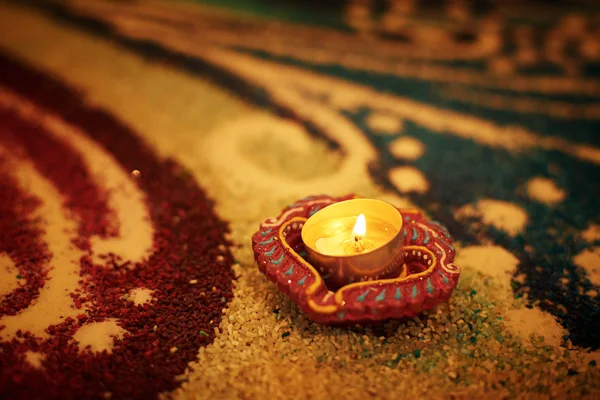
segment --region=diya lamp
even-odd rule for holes
[[[351,283],[400,277],[404,272],[404,257],[402,237],[403,218],[398,209],[386,202],[372,199],[351,199],[333,204],[317,212],[307,219],[301,231],[301,235],[308,259],[319,272],[330,290],[335,290]]]
[[[439,222],[428,220],[419,210],[411,209],[400,210],[385,202],[373,199],[358,198],[354,195],[337,198],[324,195],[305,197],[284,208],[279,216],[266,218],[252,237],[252,245],[259,270],[296,304],[314,322],[332,324],[363,323],[414,316],[449,299],[458,282],[461,269],[454,264],[455,251],[450,233]]]

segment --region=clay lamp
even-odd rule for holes
[[[430,221],[415,209],[398,209],[385,202],[348,195],[340,198],[325,196],[310,196],[286,207],[278,217],[266,218],[252,238],[253,249],[260,271],[305,312],[309,318],[318,323],[339,324],[371,322],[413,316],[448,300],[458,282],[460,270],[453,262],[455,255],[452,238],[446,228],[434,221]]]

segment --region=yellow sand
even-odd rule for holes
[[[19,280],[17,277],[19,272],[13,262],[6,254],[0,253],[0,298],[10,293],[15,289],[19,287]]]

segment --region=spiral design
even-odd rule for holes
[[[218,321],[224,300],[232,298],[233,258],[227,247],[226,226],[214,213],[211,202],[186,171],[173,161],[163,161],[129,128],[108,112],[88,105],[78,92],[53,78],[0,54],[0,228],[0,344],[4,369],[0,377],[0,398],[35,398],[41,393],[50,398],[82,398],[100,398],[108,391],[118,398],[150,398],[177,385],[175,379],[196,356],[199,347],[212,341],[214,325],[206,316]],[[35,348],[34,356],[43,361],[44,374],[28,363],[24,352]],[[62,371],[64,364],[80,373],[65,375]],[[169,357],[172,347],[178,347],[177,357]],[[148,298],[143,301],[136,297],[140,292]],[[133,388],[129,382],[140,382]]]

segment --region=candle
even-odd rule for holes
[[[315,245],[318,252],[325,255],[336,256],[358,254],[366,252],[377,248],[377,243],[370,238],[366,238],[366,219],[363,213],[354,218],[355,222],[350,234],[345,227],[350,224],[345,221],[335,221],[335,226],[339,228],[337,232],[327,235],[327,237],[322,237],[316,240]],[[380,238],[379,242],[385,239]]]
[[[302,238],[309,259],[326,279],[327,286],[334,289],[353,282],[394,277],[400,275],[403,269],[400,233],[402,229],[402,216],[396,208],[386,202],[370,199],[353,199],[331,205],[316,213],[306,221],[302,230]]]

